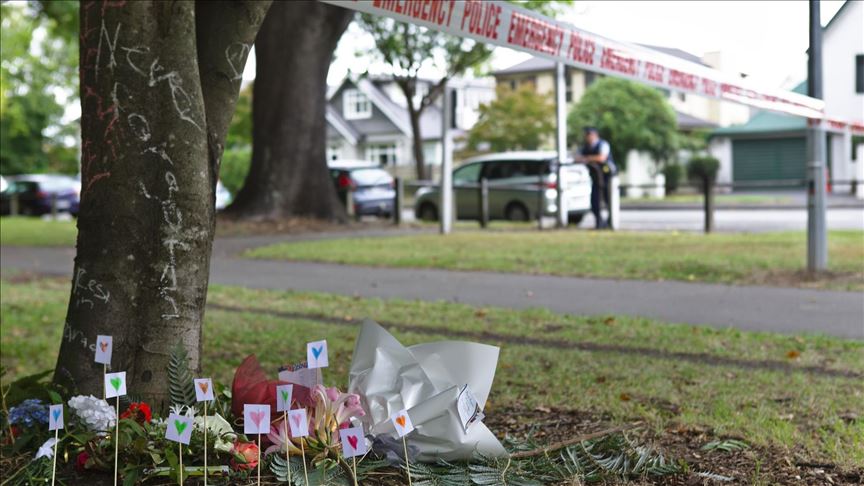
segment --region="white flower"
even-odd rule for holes
[[[236,439],[236,434],[233,433],[233,429],[226,419],[217,414],[207,416],[207,430],[216,435],[217,439],[214,445],[214,449],[227,453],[231,451],[233,443]],[[204,416],[198,416],[194,418],[194,427],[198,429],[203,429],[204,421]]]
[[[52,458],[54,453],[54,444],[58,440],[52,437],[45,442],[38,450],[36,455],[34,461],[39,459],[43,457]]]
[[[170,405],[170,413],[172,413],[190,418],[193,418],[195,415],[195,411],[194,407],[183,405]]]
[[[104,400],[91,396],[78,395],[70,399],[68,403],[70,407],[78,418],[92,431],[102,432],[111,430],[114,426],[116,422],[116,411]]]

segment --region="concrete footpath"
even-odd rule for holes
[[[561,313],[584,315],[618,314],[651,318],[668,322],[700,324],[749,330],[788,333],[812,332],[847,338],[864,339],[864,295],[856,292],[822,291],[801,289],[674,282],[657,282],[437,270],[379,268],[317,263],[249,260],[238,257],[238,253],[247,248],[287,240],[358,236],[354,234],[308,235],[300,238],[281,236],[217,239],[211,264],[211,283],[267,289],[313,291],[370,297],[459,302],[477,306],[495,306],[519,309],[538,307]],[[71,276],[75,249],[56,248],[3,247],[0,251],[0,268],[4,275],[17,271],[51,275]],[[381,234],[395,234],[391,230]]]

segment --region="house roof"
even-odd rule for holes
[[[823,31],[827,30],[832,24],[835,20],[839,18],[846,8],[846,7],[852,3],[852,0],[846,0],[827,24],[823,27]]]
[[[676,110],[676,117],[678,128],[683,130],[710,129],[717,128],[718,124]]]
[[[345,139],[354,146],[363,136],[346,120],[342,116],[337,109],[333,107],[328,103],[326,107],[325,117],[327,122]]]
[[[806,118],[790,115],[766,111],[758,111],[751,117],[749,121],[743,124],[716,129],[711,132],[711,137],[720,136],[756,134],[760,134],[803,131],[807,126]],[[792,91],[798,93],[802,94],[806,93],[807,81],[805,80],[797,85]]]
[[[507,68],[495,71],[492,74],[496,76],[501,75],[532,72],[551,71],[555,69],[555,61],[546,58],[532,57],[532,58]],[[637,45],[691,62],[699,64],[703,66],[709,66],[702,61],[700,57],[677,48],[658,46],[643,44],[637,44]]]

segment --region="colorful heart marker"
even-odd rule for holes
[[[393,423],[397,433],[400,438],[408,434],[414,430],[414,427],[408,414],[407,410],[404,409],[397,412],[391,416],[391,420]]]
[[[290,410],[288,413],[289,424],[291,435],[294,438],[305,437],[309,435],[308,426],[308,421],[307,412],[305,408]]]
[[[109,373],[105,375],[105,394],[106,398],[119,397],[127,394],[126,385],[126,372],[117,372],[115,373]]]
[[[327,344],[326,340],[307,343],[307,358],[308,368],[321,368],[329,366]]]
[[[188,445],[190,441],[193,428],[192,426],[193,418],[183,415],[173,413],[169,415],[166,424],[166,439]]]
[[[196,394],[196,399],[198,402],[207,401],[211,401],[215,400],[213,387],[211,378],[200,378],[198,379],[194,379],[195,390]]]
[[[268,434],[270,431],[270,406],[265,404],[244,404],[244,434]]]
[[[293,394],[293,385],[289,384],[277,386],[276,390],[277,400],[277,412],[284,412],[290,410]]]
[[[95,362],[102,364],[109,365],[111,364],[112,351],[113,345],[113,340],[112,336],[98,335],[96,341],[95,358]]]
[[[367,450],[366,442],[364,436],[363,427],[352,427],[354,428],[340,429],[340,438],[342,443],[343,455],[345,458],[349,458],[357,456],[361,456],[365,454]]]
[[[49,431],[59,430],[64,428],[63,404],[58,404],[56,405],[51,405],[49,408]]]

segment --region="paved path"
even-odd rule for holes
[[[861,293],[779,288],[733,286],[693,283],[629,281],[456,271],[376,268],[315,263],[244,260],[234,255],[246,248],[288,239],[288,237],[220,238],[215,244],[211,270],[211,283],[246,286],[252,288],[316,291],[370,297],[451,301],[480,306],[496,306],[512,308],[543,307],[556,312],[583,315],[619,314],[646,317],[672,322],[704,324],[722,327],[790,333],[815,332],[847,338],[864,339],[864,297]],[[4,273],[15,270],[54,275],[71,275],[74,249],[3,247],[0,251],[0,267]],[[319,234],[299,237],[304,239],[340,237],[344,234]],[[365,236],[373,236],[379,232],[369,232]]]

